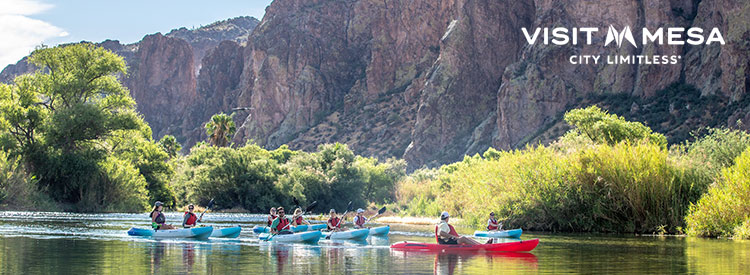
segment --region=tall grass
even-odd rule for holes
[[[690,207],[690,212],[686,219],[688,226],[688,234],[699,236],[712,236],[746,238],[750,237],[750,149],[747,149],[735,160],[733,166],[723,169],[720,178],[696,204]]]
[[[45,193],[41,192],[37,189],[37,181],[34,177],[27,174],[20,160],[20,157],[10,157],[4,151],[0,151],[0,209],[27,210],[42,210],[51,211],[59,208]]]
[[[651,233],[660,230],[675,232],[684,225],[683,218],[691,202],[698,200],[710,181],[709,176],[693,167],[692,163],[671,156],[662,146],[646,142],[636,143],[623,142],[612,145],[585,144],[577,148],[557,144],[551,147],[539,146],[508,152],[491,151],[486,154],[489,158],[476,156],[440,169],[441,173],[434,179],[426,181],[408,181],[399,183],[398,187],[416,189],[420,186],[440,186],[434,201],[443,209],[463,218],[469,224],[483,226],[490,211],[494,211],[505,223],[506,227],[521,227],[532,230],[604,232],[632,232]],[[559,151],[553,148],[567,148]]]

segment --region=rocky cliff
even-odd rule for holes
[[[545,142],[565,132],[560,117],[568,109],[588,104],[601,104],[627,117],[642,120],[676,138],[700,126],[736,126],[737,119],[749,120],[750,12],[750,2],[739,0],[605,0],[599,1],[499,0],[276,0],[267,8],[265,17],[244,40],[232,28],[210,27],[212,37],[230,33],[211,46],[181,30],[146,37],[137,47],[127,46],[135,72],[127,82],[157,136],[172,132],[188,146],[204,137],[201,125],[210,115],[240,107],[252,107],[249,111],[237,111],[235,118],[240,127],[232,141],[239,144],[252,140],[270,149],[286,143],[295,149],[311,150],[325,142],[345,142],[358,153],[375,157],[404,157],[412,168],[459,160],[466,154],[480,153],[489,147],[516,148],[530,142]],[[641,28],[680,27],[719,28],[727,44],[681,45],[604,46],[607,27],[630,28],[639,40]],[[528,44],[520,29],[561,27],[598,27],[591,44],[582,43],[562,45]],[[571,55],[680,55],[675,64],[657,65],[641,63],[613,64],[570,64]],[[5,70],[23,71],[20,65]]]

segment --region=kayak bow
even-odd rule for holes
[[[237,227],[233,227],[218,229],[214,229],[210,236],[210,237],[219,238],[236,238],[240,235],[241,231],[241,227],[239,226],[235,226]]]
[[[370,228],[369,235],[372,236],[379,236],[388,235],[390,229],[389,225],[385,226]]]
[[[326,236],[326,239],[339,240],[363,240],[367,238],[370,232],[370,229],[365,228],[363,229],[355,229],[346,231],[332,232],[324,232],[323,235]]]

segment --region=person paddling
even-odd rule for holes
[[[297,209],[296,207],[293,217],[293,225],[296,226],[302,225],[305,224],[309,225],[310,223],[303,218],[302,213],[302,209],[298,207]]]
[[[277,218],[277,209],[272,207],[269,211],[269,215],[267,219],[267,224],[269,227],[271,226],[273,221]]]
[[[328,231],[341,231],[341,218],[337,217],[335,209],[331,209],[329,212],[330,216],[327,222],[327,227]]]
[[[162,214],[163,207],[163,203],[159,201],[157,201],[151,213],[150,214],[153,229],[155,230],[164,229],[175,229],[175,227],[166,223],[166,219],[163,213]]]
[[[474,240],[458,234],[453,226],[449,224],[449,220],[450,216],[448,212],[442,212],[441,217],[440,215],[441,221],[437,225],[435,229],[435,235],[436,239],[439,244],[448,245],[464,244],[475,245],[480,243]],[[488,243],[492,242],[491,238]]]
[[[197,222],[201,222],[202,219],[197,216],[193,211],[194,209],[194,205],[189,203],[188,207],[188,211],[186,211],[183,218],[183,222],[182,224],[184,228],[189,228],[197,226]]]
[[[490,215],[488,222],[487,229],[489,231],[496,231],[501,230],[502,226],[502,223],[498,222],[495,218],[495,214],[496,213],[492,212],[488,215]]]
[[[360,208],[358,209],[357,210],[357,214],[353,219],[354,227],[359,229],[364,228],[365,228],[364,225],[368,220],[367,218],[363,216],[363,213],[366,212],[362,209]]]
[[[272,234],[281,234],[279,235],[288,234],[292,234],[290,228],[292,220],[285,216],[283,207],[278,207],[276,211],[278,216],[272,223],[270,227]]]

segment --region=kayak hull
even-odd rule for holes
[[[128,231],[128,235],[135,236],[146,236],[156,238],[185,238],[204,239],[202,240],[208,239],[211,235],[213,231],[213,227],[202,227],[183,229],[164,230],[160,230],[154,231],[153,229],[133,228]]]
[[[218,229],[213,230],[210,237],[219,238],[236,238],[240,235],[241,231],[241,227],[239,226],[235,226],[237,227],[233,227]]]
[[[474,251],[482,252],[480,251],[491,252],[526,252],[531,251],[536,248],[539,243],[539,239],[532,239],[523,241],[503,243],[468,245],[446,245],[409,242],[402,242],[391,245],[391,249],[402,250],[428,251],[447,252]]]
[[[326,224],[310,224],[312,225],[308,225],[292,226],[291,228],[292,232],[299,232],[312,231],[324,229],[326,228]],[[266,233],[270,233],[270,227],[264,226],[256,226],[253,228],[253,232],[257,234]]]
[[[378,227],[370,228],[369,236],[381,236],[388,235],[388,234],[390,230],[390,226],[380,226],[382,227]]]
[[[265,241],[276,242],[299,243],[317,243],[323,234],[319,231],[308,231],[306,232],[300,232],[291,234],[279,235],[272,235],[268,233],[262,233],[259,235],[259,239]]]
[[[326,239],[337,240],[365,240],[369,235],[371,229],[363,228],[365,229],[360,229],[344,231],[336,232],[324,232],[323,234]]]
[[[523,230],[519,228],[519,229],[506,230],[494,231],[475,231],[474,234],[475,237],[479,237],[500,238],[519,238],[522,234]]]

